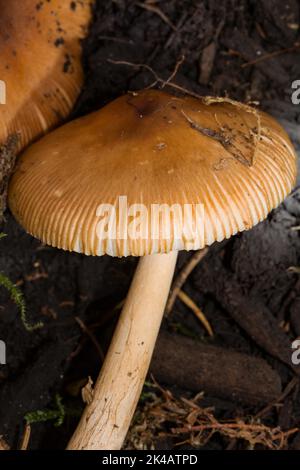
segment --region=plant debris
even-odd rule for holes
[[[298,428],[294,428],[284,431],[278,427],[271,427],[264,424],[258,419],[250,417],[246,418],[236,417],[226,421],[218,420],[213,407],[202,406],[203,396],[202,392],[190,399],[183,397],[175,397],[171,391],[164,389],[156,384],[152,385],[153,392],[140,405],[136,414],[134,422],[130,429],[124,448],[128,450],[156,449],[156,440],[163,438],[170,438],[175,447],[186,445],[198,449],[208,444],[214,435],[218,434],[228,442],[228,439],[235,439],[241,441],[244,449],[251,450],[261,447],[271,450],[283,450],[287,445],[289,438],[298,432]],[[166,427],[170,430],[165,431]]]
[[[217,246],[211,246],[199,263],[196,254],[180,253],[171,297],[158,345],[168,333],[174,341],[173,359],[182,342],[192,338],[194,351],[209,352],[221,369],[218,352],[222,355],[221,379],[237,357],[244,359],[243,381],[219,380],[218,393],[207,390],[209,375],[205,376],[206,389],[197,374],[181,382],[175,378],[188,363],[197,366],[194,353],[186,352],[185,360],[178,360],[167,374],[162,361],[157,361],[161,374],[159,382],[170,389],[173,399],[167,399],[180,413],[168,410],[163,392],[155,387],[145,387],[128,443],[131,448],[149,448],[176,449],[180,443],[200,438],[199,449],[274,448],[300,449],[300,434],[281,435],[300,427],[300,390],[296,367],[291,364],[291,343],[300,333],[299,312],[300,292],[299,275],[287,268],[300,266],[300,194],[298,189],[260,225]],[[260,108],[280,119],[300,152],[299,128],[300,108],[291,103],[291,83],[300,77],[299,29],[288,26],[299,24],[299,6],[297,2],[233,0],[228,8],[220,1],[201,2],[182,0],[160,2],[96,0],[92,27],[84,46],[85,85],[72,115],[72,119],[97,109],[126,92],[151,87],[166,89],[174,94],[237,100],[245,103],[260,102]],[[31,410],[52,410],[53,394],[60,393],[68,416],[60,427],[52,427],[48,421],[33,425],[28,449],[65,448],[82,408],[80,392],[88,376],[96,377],[118,318],[120,301],[125,298],[136,264],[134,259],[91,258],[46,247],[23,232],[7,210],[2,229],[8,236],[1,241],[0,271],[21,287],[33,325],[43,315],[44,327],[29,335],[19,320],[17,308],[5,290],[1,289],[0,319],[2,340],[6,342],[9,360],[0,370],[0,401],[9,405],[0,408],[0,433],[10,447],[22,441],[24,413]],[[183,285],[185,293],[204,314],[214,333],[213,340],[208,336],[203,325],[177,296]],[[196,409],[198,422],[187,423],[187,417],[192,408],[183,401],[204,389],[206,394],[195,403],[202,410],[211,409],[212,418]],[[252,123],[248,161],[252,160],[255,140],[259,137],[259,126],[254,114],[245,112],[245,119]],[[11,146],[1,154],[10,169],[15,157]],[[204,430],[187,429],[187,425],[210,426]],[[71,71],[70,58],[66,57],[62,66]],[[191,262],[190,268],[180,280],[180,271]],[[80,8],[80,2],[70,2],[70,9]],[[221,157],[215,171],[227,163]],[[215,418],[224,431],[212,427]],[[253,396],[253,377],[261,373],[260,380],[256,378]],[[293,387],[285,396],[283,391],[292,383]],[[176,434],[173,430],[182,428],[187,432]],[[69,410],[76,408],[77,416],[70,415]],[[63,35],[58,30],[53,41]],[[248,426],[267,426],[259,430]],[[76,392],[68,392],[75,383]],[[268,388],[263,380],[269,377]],[[259,417],[262,406],[266,411]],[[157,404],[158,416],[153,413]],[[1,181],[6,181],[4,170]],[[267,130],[260,129],[262,137]],[[249,364],[253,367],[248,375]],[[81,327],[75,317],[81,320]]]

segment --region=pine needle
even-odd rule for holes
[[[192,299],[182,290],[181,289],[178,293],[178,297],[195,315],[202,324],[205,329],[209,335],[211,337],[215,336],[214,335],[211,325],[202,311]]]

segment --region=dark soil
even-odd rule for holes
[[[100,107],[128,90],[138,90],[150,85],[156,80],[155,75],[144,67],[117,64],[110,61],[124,61],[136,64],[147,64],[162,80],[167,80],[183,54],[185,59],[172,82],[198,94],[225,95],[244,101],[259,101],[261,108],[270,112],[281,120],[294,139],[299,144],[300,107],[291,103],[292,81],[300,78],[300,9],[298,0],[227,0],[167,0],[163,2],[142,2],[121,0],[99,1],[95,9],[94,21],[88,39],[84,42],[85,86],[72,117],[82,115]],[[24,416],[27,412],[51,407],[58,392],[67,410],[67,416],[62,426],[54,427],[52,421],[32,425],[30,448],[64,448],[76,423],[83,406],[79,391],[89,375],[95,380],[102,360],[96,348],[74,318],[79,317],[94,333],[103,351],[107,348],[118,314],[114,308],[125,296],[136,265],[136,259],[93,258],[65,252],[43,246],[24,232],[7,211],[2,229],[8,236],[1,240],[0,270],[20,286],[26,299],[28,320],[33,323],[42,320],[44,328],[30,333],[25,330],[17,308],[1,288],[0,337],[7,344],[7,366],[0,366],[0,432],[13,448],[17,447],[24,429]],[[299,372],[291,363],[291,343],[300,333],[300,285],[299,274],[287,271],[290,266],[300,266],[300,232],[290,229],[300,224],[300,193],[296,189],[289,198],[262,223],[252,230],[234,237],[230,241],[212,246],[208,254],[186,282],[184,290],[202,309],[213,328],[215,335],[211,340],[193,314],[177,301],[170,317],[163,323],[163,329],[180,340],[180,334],[194,337],[189,352],[191,361],[198,350],[197,345],[221,348],[222,362],[228,357],[228,384],[240,366],[232,358],[234,353],[242,353],[244,364],[249,364],[249,374],[255,373],[250,361],[264,361],[264,372],[274,382],[270,390],[256,384],[237,387],[230,394],[230,387],[210,378],[199,382],[206,393],[205,403],[214,407],[221,420],[254,415],[288,385]],[[285,430],[300,426],[300,389],[298,382],[281,401],[281,406],[270,410],[264,417],[269,426],[280,426]],[[172,384],[172,368],[165,366],[165,378],[156,361],[152,368],[161,385],[171,387],[173,392],[189,397],[197,391],[191,381],[175,376]],[[232,442],[228,439],[214,436],[205,447],[215,449],[244,447],[243,441]],[[300,448],[299,433],[289,439],[289,448]],[[173,446],[176,440],[161,441],[153,435],[157,447]],[[178,270],[192,254],[183,253],[179,255]],[[158,344],[163,362],[165,341]]]

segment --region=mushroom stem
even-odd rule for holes
[[[78,426],[68,445],[68,450],[117,450],[122,447],[144,383],[162,319],[175,267],[178,252],[174,251],[167,254],[157,254],[145,256],[140,260],[116,329],[98,379],[94,388],[93,401],[86,407]]]

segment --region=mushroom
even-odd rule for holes
[[[31,141],[57,124],[67,116],[79,94],[83,80],[83,73],[81,65],[81,47],[80,40],[84,37],[91,15],[91,8],[92,0],[21,0],[0,0],[1,13],[0,24],[0,78],[6,90],[6,98],[5,103],[0,105],[0,147],[5,145],[9,136],[17,134],[18,138],[15,150],[21,150]]]
[[[79,424],[69,444],[68,449],[117,449],[121,448],[133,415],[146,375],[161,322],[179,250],[199,249],[250,228],[267,217],[268,213],[280,203],[291,190],[295,182],[296,168],[296,155],[287,134],[273,118],[248,106],[228,100],[213,99],[179,98],[160,91],[149,90],[122,96],[99,111],[65,125],[33,145],[21,156],[9,187],[9,205],[16,219],[29,233],[52,246],[89,255],[134,256],[141,257],[122,312],[93,393],[93,400],[86,408]]]

